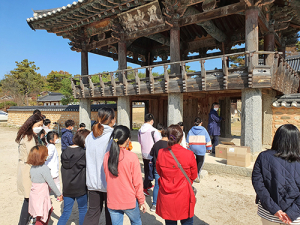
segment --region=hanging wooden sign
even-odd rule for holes
[[[153,2],[127,11],[123,13],[118,14],[119,21],[123,28],[126,33],[130,33],[139,31],[153,27],[163,25],[165,25],[161,10],[158,1]]]

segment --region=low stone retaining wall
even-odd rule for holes
[[[272,130],[273,136],[278,128],[282,125],[285,124],[292,124],[298,127],[299,131],[300,129],[300,108],[298,107],[272,107],[273,115],[273,119]]]

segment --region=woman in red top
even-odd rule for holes
[[[146,211],[145,198],[143,191],[143,184],[140,164],[136,154],[127,150],[126,148],[129,143],[130,137],[130,130],[125,126],[120,125],[115,128],[111,136],[111,146],[110,151],[105,154],[103,163],[107,184],[107,205],[113,225],[123,225],[123,217],[124,213],[128,216],[132,225],[142,225],[139,207],[144,212]]]
[[[196,201],[194,193],[190,184],[180,169],[179,169],[177,164],[170,152],[169,148],[171,149],[192,183],[197,177],[197,164],[193,152],[182,147],[180,144],[182,140],[183,134],[182,130],[179,125],[171,125],[168,129],[168,148],[160,149],[156,162],[156,170],[160,177],[159,180],[159,189],[157,203],[156,213],[164,219],[165,219],[166,225],[170,225],[177,224],[177,220],[181,220],[181,225],[189,225],[193,224],[194,209]]]

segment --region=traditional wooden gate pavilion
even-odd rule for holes
[[[242,98],[242,145],[250,146],[253,154],[262,150],[262,143],[270,145],[272,128],[270,120],[272,116],[271,105],[276,94],[296,93],[299,87],[299,75],[285,62],[285,47],[297,42],[297,33],[300,29],[300,2],[295,0],[135,0],[81,0],[60,8],[34,11],[34,16],[26,20],[33,30],[41,29],[70,40],[71,50],[81,52],[81,81],[72,80],[73,95],[80,100],[80,122],[84,122],[90,127],[91,100],[116,100],[118,107],[118,123],[130,127],[131,113],[131,105],[133,101],[149,101],[149,110],[156,117],[156,121],[166,125],[184,121],[186,128],[191,128],[195,116],[201,116],[206,126],[211,103],[221,101],[221,113],[225,119],[222,133],[225,137],[230,135],[230,98]],[[110,82],[103,82],[103,74],[88,75],[88,52],[118,60],[118,71],[110,72]],[[206,69],[205,61],[219,57],[222,61],[222,69],[210,71]],[[229,56],[245,55],[245,65],[238,67],[229,67]],[[186,71],[186,63],[198,62],[202,70],[190,73]],[[152,70],[161,66],[163,72],[161,76],[153,76]],[[142,66],[131,70],[127,69],[127,61]],[[207,51],[218,47],[222,52],[207,55]],[[146,69],[146,78],[139,77],[138,69]],[[245,49],[231,49],[237,44],[245,43]],[[264,40],[264,51],[259,51],[259,41]],[[134,72],[134,79],[127,79],[127,75]],[[99,77],[98,82],[93,84],[93,76]],[[188,56],[189,53],[198,53],[194,56]],[[158,57],[163,60],[157,62]]]

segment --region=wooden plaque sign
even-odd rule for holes
[[[132,33],[143,30],[153,27],[163,25],[165,25],[161,10],[158,1],[153,2],[133,9],[120,14],[118,14],[119,20],[123,28],[126,33]]]

